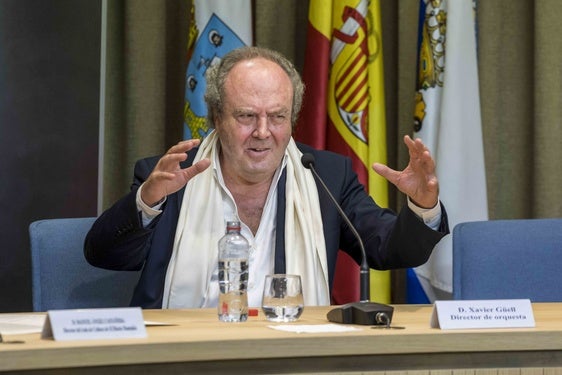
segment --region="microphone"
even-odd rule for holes
[[[328,312],[327,317],[329,321],[337,323],[350,324],[373,325],[383,325],[390,326],[393,312],[393,307],[384,304],[374,303],[369,301],[370,289],[370,270],[367,261],[366,253],[362,239],[356,229],[351,222],[314,167],[315,159],[313,155],[305,152],[301,158],[301,162],[305,168],[310,169],[313,175],[323,188],[333,203],[340,215],[348,226],[358,242],[361,251],[360,280],[360,302],[350,303],[335,308]]]

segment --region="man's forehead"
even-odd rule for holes
[[[285,76],[290,83],[289,75],[281,66],[275,62],[265,58],[261,57],[254,58],[243,60],[236,63],[232,68],[227,75],[227,80],[230,78],[235,78],[239,76],[243,76],[242,77],[254,75],[258,72],[264,74],[275,75],[279,75],[279,78]]]

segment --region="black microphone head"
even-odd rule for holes
[[[314,156],[310,153],[304,153],[301,158],[301,161],[304,167],[308,169],[309,169],[314,166],[315,162],[315,160]]]

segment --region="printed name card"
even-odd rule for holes
[[[515,299],[513,300],[490,300],[436,301],[433,308],[430,324],[432,328],[451,329],[505,328],[524,328],[535,327],[534,317],[531,303],[529,299]]]
[[[54,310],[48,311],[42,333],[42,338],[48,338],[53,337],[55,341],[76,340],[132,338],[144,338],[147,336],[141,308],[137,307],[131,308],[113,308],[91,309],[67,310]]]

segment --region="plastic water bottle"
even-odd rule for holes
[[[218,241],[219,259],[219,290],[218,313],[219,320],[227,322],[242,322],[247,320],[248,312],[248,301],[247,297],[249,244],[246,238],[240,233],[241,227],[239,221],[227,221],[226,234]]]

